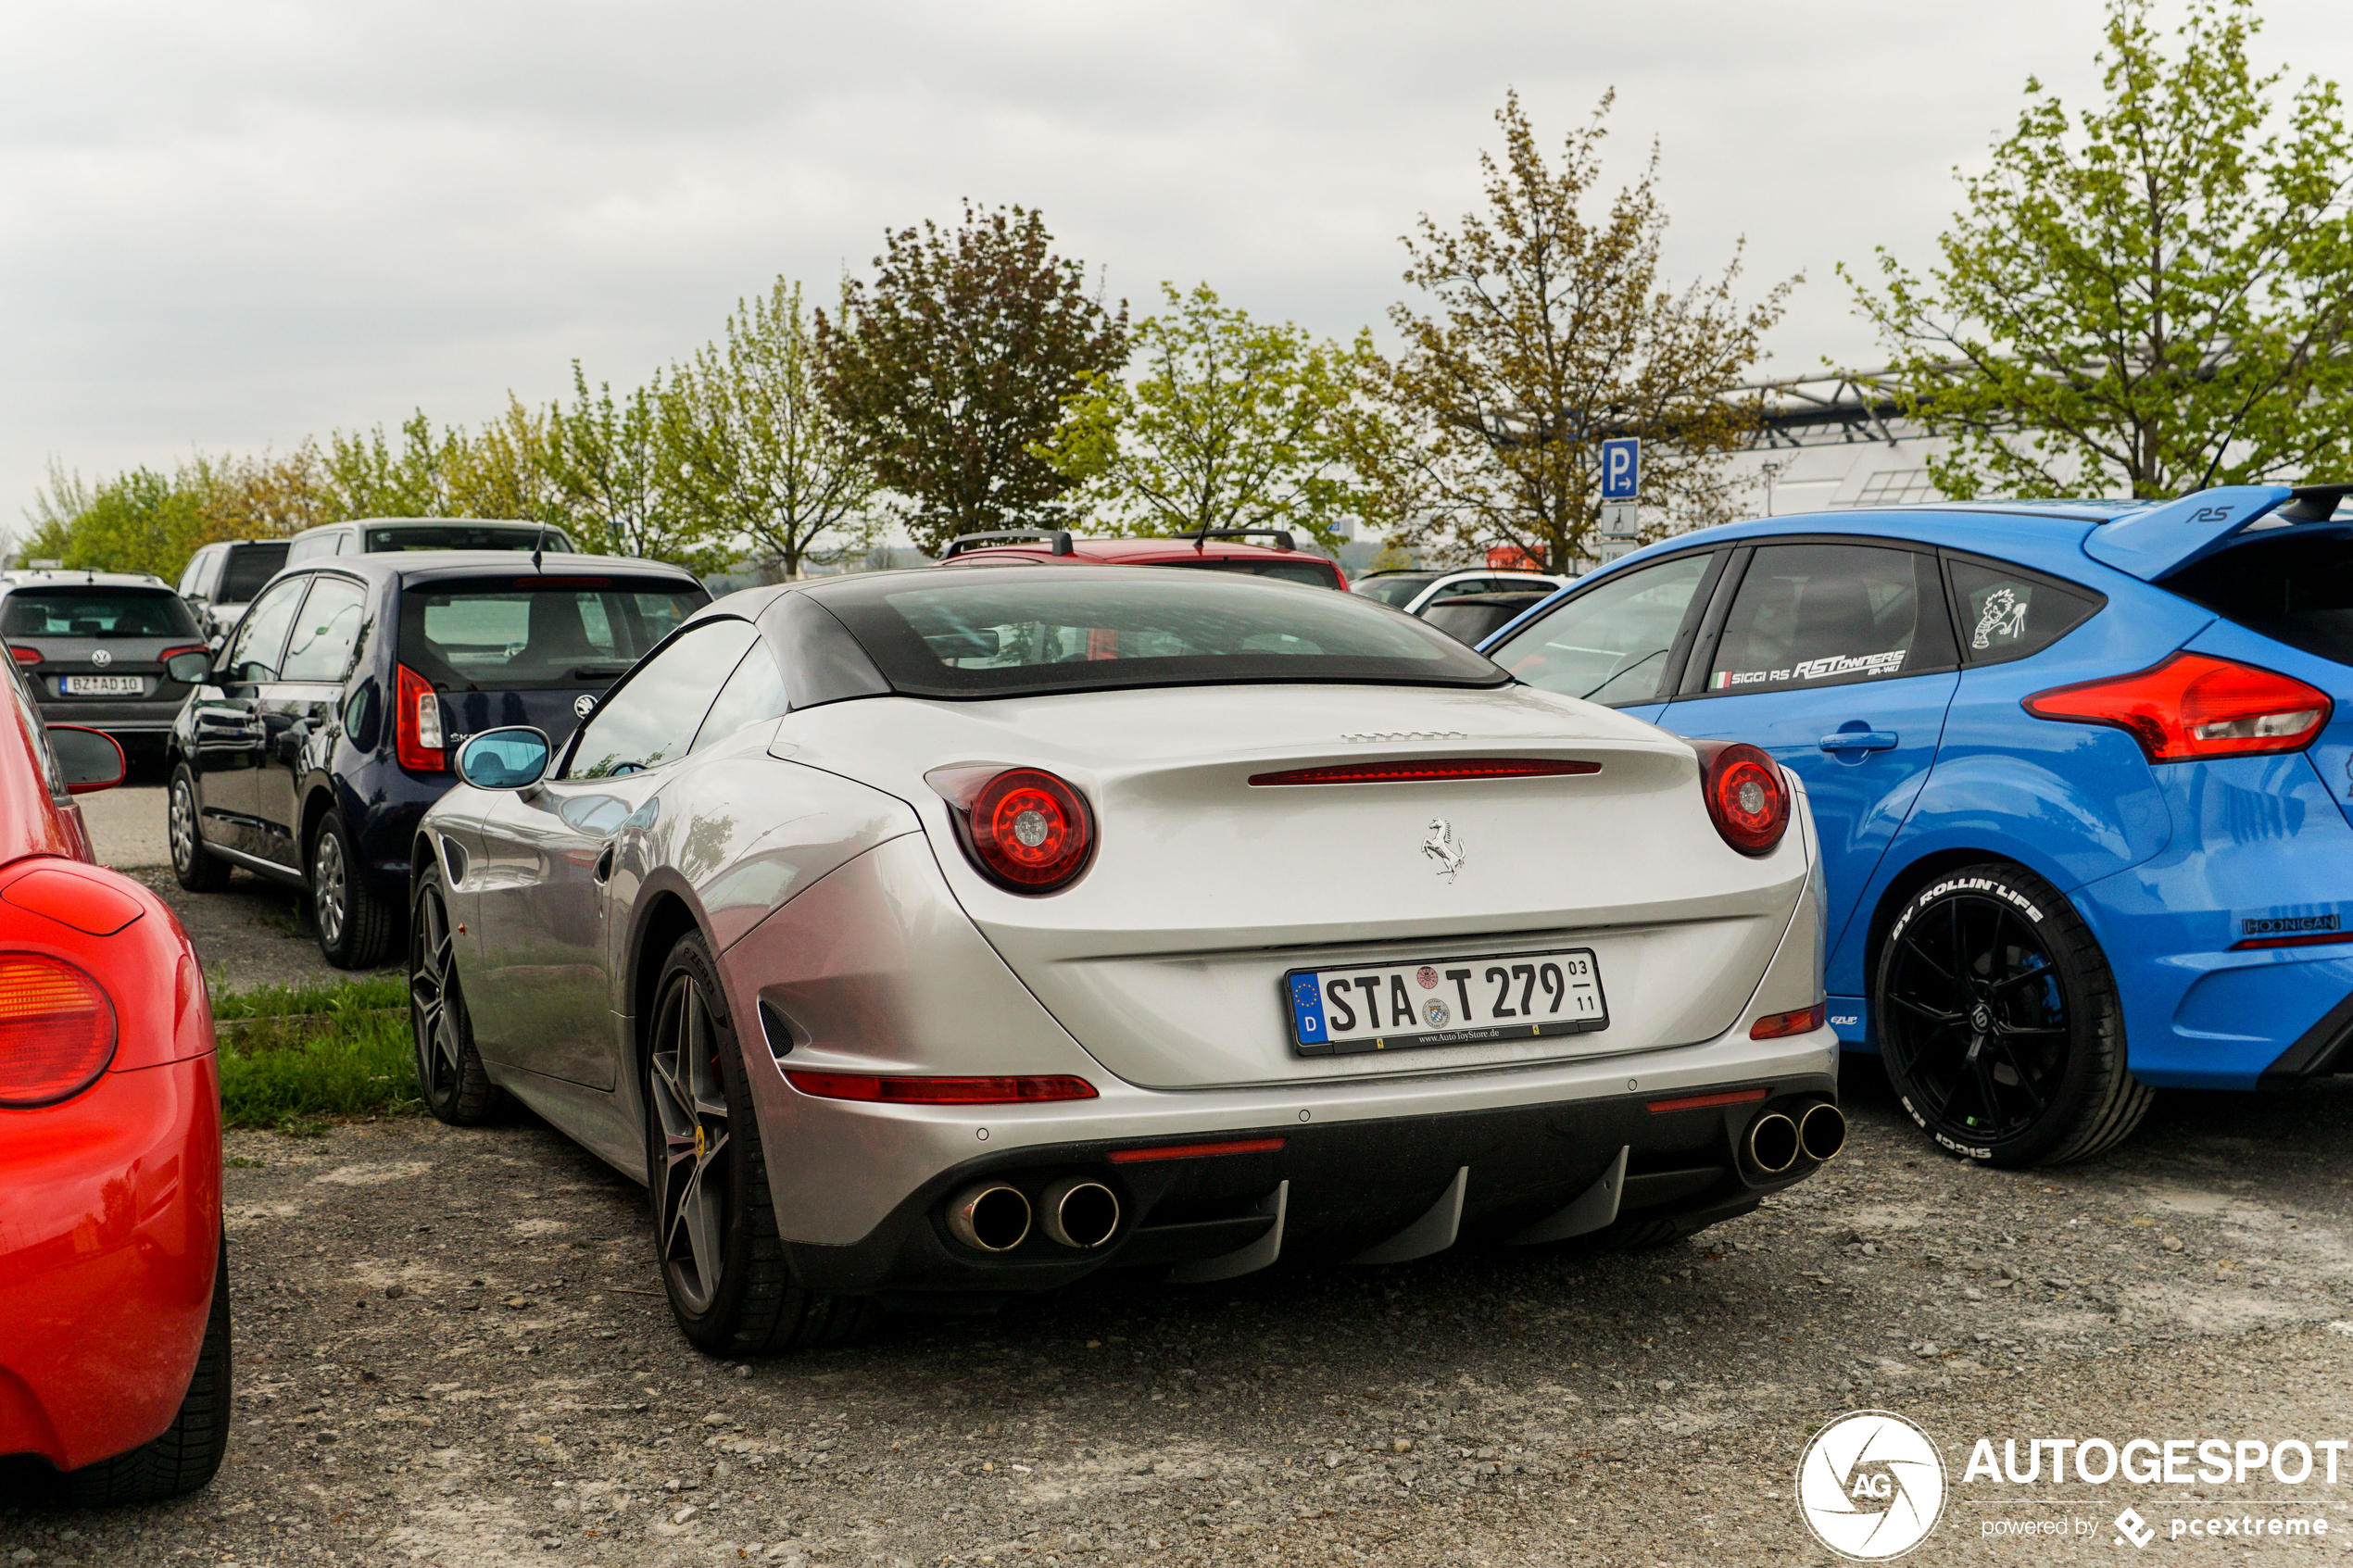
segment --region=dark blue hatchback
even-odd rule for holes
[[[686,571],[649,561],[570,555],[545,571],[520,554],[455,551],[336,558],[283,571],[259,595],[179,714],[170,739],[169,840],[176,877],[191,891],[219,890],[234,866],[308,888],[322,951],[338,967],[371,968],[390,957],[402,927],[411,840],[423,811],[456,782],[447,759],[469,734],[508,725],[535,725],[561,744],[611,683],[711,596]]]
[[[1850,1047],[1880,1052],[1908,1112],[1938,1144],[1963,1157],[2009,1165],[2081,1159],[2111,1146],[2137,1125],[2155,1086],[2248,1089],[2353,1068],[2353,518],[2337,514],[2348,487],[2217,489],[2171,503],[1987,503],[1779,517],[1690,534],[1626,558],[1504,627],[1481,646],[1524,681],[1627,710],[1684,736],[1763,745],[1804,783],[1823,851],[1830,1019]]]

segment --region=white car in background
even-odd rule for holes
[[[1520,570],[1465,569],[1446,571],[1403,570],[1363,574],[1351,581],[1351,591],[1417,616],[1435,605],[1462,596],[1554,590],[1575,581],[1569,577]]]

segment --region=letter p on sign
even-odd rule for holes
[[[1604,441],[1601,446],[1602,473],[1601,495],[1603,500],[1629,500],[1637,498],[1640,463],[1640,442],[1638,438],[1617,438]]]

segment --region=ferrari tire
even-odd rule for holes
[[[330,811],[322,820],[309,850],[308,884],[319,946],[331,965],[346,970],[371,970],[384,964],[400,927],[395,906],[369,890],[357,847],[339,811]]]
[[[194,1374],[173,1422],[160,1436],[131,1451],[63,1474],[64,1500],[75,1507],[107,1507],[168,1499],[196,1491],[210,1482],[225,1456],[231,1417],[232,1347],[229,1274],[225,1234],[220,1241],[210,1309]]]
[[[658,982],[645,1070],[648,1180],[655,1226],[656,1257],[664,1289],[681,1329],[696,1348],[713,1356],[749,1357],[847,1344],[872,1332],[882,1315],[870,1298],[817,1294],[796,1282],[776,1224],[758,1117],[718,974],[702,936],[690,933],[673,947]]]
[[[1938,1146],[1960,1158],[2003,1167],[2058,1164],[2092,1158],[2113,1147],[2138,1127],[2155,1095],[2129,1073],[2122,1010],[2115,979],[2092,931],[2057,887],[2020,864],[1991,860],[1949,871],[1910,895],[1898,911],[1880,952],[1871,1001],[1883,1065],[1906,1111]]]
[[[409,973],[414,1062],[422,1098],[434,1117],[450,1125],[472,1126],[486,1121],[501,1108],[504,1093],[491,1083],[477,1050],[463,994],[441,873],[437,866],[428,868],[419,879],[412,905]]]
[[[175,878],[184,890],[204,893],[219,892],[229,884],[233,869],[228,862],[210,853],[204,846],[198,797],[194,771],[184,761],[174,768],[169,784],[167,805],[168,847]]]

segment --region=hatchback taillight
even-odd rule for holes
[[[1703,741],[1692,743],[1703,763],[1703,789],[1708,812],[1723,841],[1744,855],[1760,856],[1769,853],[1784,836],[1791,816],[1791,797],[1780,767],[1768,753],[1752,745]]]
[[[34,648],[21,646],[11,646],[10,652],[15,660],[20,664],[29,665],[36,665],[43,662],[44,657],[40,651]]]
[[[1093,849],[1094,827],[1088,806],[1076,790],[1061,779],[1041,770],[1023,768],[1000,771],[982,784],[958,813],[959,834],[969,859],[985,875],[1013,891],[1033,894],[1051,893],[1068,884],[1084,871]]]
[[[440,699],[429,682],[405,665],[396,667],[395,714],[396,759],[402,768],[416,772],[438,772],[446,770],[446,747]]]
[[[2326,694],[2296,679],[2274,671],[2200,654],[2180,653],[2148,671],[2056,688],[2024,698],[2025,710],[2041,719],[2102,724],[2132,733],[2152,763],[2300,750],[2317,737],[2330,719],[2334,703]]]
[[[105,1071],[114,1052],[117,1035],[115,1013],[106,994],[89,975],[70,964],[38,954],[0,954],[0,1108],[25,1109],[57,1103],[82,1091]]]

